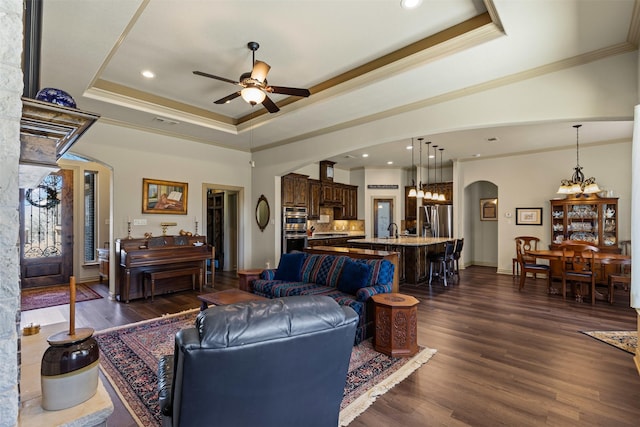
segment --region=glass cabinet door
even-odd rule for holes
[[[552,243],[559,244],[566,239],[565,235],[564,222],[565,218],[564,211],[564,205],[552,205]]]
[[[567,207],[567,228],[565,237],[571,240],[576,240],[586,242],[595,245],[599,245],[598,230],[598,204],[569,204]]]
[[[606,246],[613,246],[617,244],[617,219],[616,204],[603,204],[602,207],[603,228],[602,233],[602,244]]]

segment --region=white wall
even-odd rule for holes
[[[414,108],[403,113],[354,126],[254,153],[253,157],[257,165],[253,171],[252,184],[253,200],[263,193],[270,200],[274,198],[278,216],[280,196],[279,176],[321,160],[370,146],[422,135],[429,135],[470,128],[564,120],[584,122],[590,118],[618,120],[632,118],[633,107],[637,102],[637,54],[633,52],[614,56],[605,59],[481,91],[466,94],[429,105]],[[543,207],[554,194],[560,178],[567,178],[571,175],[576,153],[567,152],[554,170],[554,176],[547,176],[547,164],[536,161],[538,155],[532,154],[533,162],[521,161],[518,169],[509,167],[510,160],[503,159],[499,164],[507,167],[514,176],[525,175],[538,177],[547,182],[548,194],[530,198],[506,182],[507,196],[502,196],[504,188],[499,184],[501,199],[514,199],[501,207],[514,211],[515,205],[527,207],[536,202]],[[274,244],[276,223],[254,240],[254,258],[273,258],[276,253]],[[471,167],[472,177],[466,181],[466,171],[456,171],[456,186],[463,184],[457,180],[464,176],[466,183],[482,180],[493,181],[490,176],[496,173],[494,163],[479,162],[477,168]],[[505,269],[512,255],[499,254],[499,269]],[[585,171],[596,175],[599,182],[608,179],[585,163]],[[456,206],[454,216],[457,227],[461,219],[461,206]],[[499,220],[500,233],[514,234],[513,226],[504,231]],[[608,153],[601,152],[605,163],[609,163]],[[366,206],[369,202],[365,199],[364,215],[369,215]],[[359,205],[359,218],[364,214]],[[454,192],[460,197],[460,187]],[[397,183],[405,185],[400,178]],[[617,189],[623,187],[614,183]]]
[[[161,236],[160,222],[176,222],[177,226],[168,228],[168,234],[174,234],[181,230],[194,231],[196,217],[201,228],[205,203],[203,185],[218,188],[232,187],[240,191],[239,202],[242,221],[239,225],[242,250],[239,261],[240,267],[252,264],[252,232],[256,229],[251,191],[243,191],[251,188],[251,177],[250,154],[242,152],[151,133],[140,130],[106,124],[99,121],[73,147],[74,153],[100,161],[112,168],[114,193],[110,219],[113,227],[113,238],[119,238],[127,236],[127,219],[147,219],[147,226],[132,226],[132,237],[142,237],[146,231]],[[142,214],[142,178],[158,179],[188,183],[188,198],[187,215],[151,214]],[[114,292],[114,263],[111,263],[110,284]]]
[[[69,169],[73,171],[73,185],[74,191],[73,218],[74,251],[73,258],[73,273],[78,283],[94,280],[99,277],[98,273],[97,254],[95,263],[84,263],[84,256],[84,202],[84,171],[97,171],[97,193],[98,197],[96,211],[96,233],[95,240],[97,248],[103,248],[105,242],[109,242],[110,216],[110,192],[112,174],[110,168],[95,162],[86,162],[62,159],[57,164],[64,169]]]
[[[476,181],[465,188],[463,197],[465,202],[464,215],[464,227],[463,232],[458,232],[458,237],[466,237],[463,248],[464,254],[464,265],[476,265],[498,267],[498,221],[484,221],[480,219],[480,200],[490,198],[499,198],[498,187],[492,183],[485,181]],[[498,199],[498,207],[500,207],[500,202]]]
[[[405,177],[403,169],[373,168],[365,168],[365,184],[362,190],[364,194],[364,215],[357,215],[365,220],[365,232],[368,238],[374,237],[373,199],[393,199],[393,221],[400,226],[400,223],[403,218],[402,214],[404,201],[404,181]],[[398,189],[370,189],[366,187],[369,185],[397,185]]]
[[[531,235],[540,237],[542,246],[546,247],[550,242],[550,199],[559,197],[556,193],[561,179],[568,179],[572,175],[575,164],[575,148],[550,152],[464,162],[459,163],[459,178],[462,186],[466,187],[477,181],[490,181],[498,187],[499,208],[498,219],[498,272],[511,274],[511,261],[515,252],[513,238],[519,235]],[[586,176],[595,176],[601,189],[611,189],[619,200],[618,239],[623,240],[630,239],[631,214],[630,210],[631,186],[631,141],[604,145],[580,147],[580,163]],[[524,226],[515,224],[515,207],[543,207],[543,226]],[[468,200],[462,198],[458,213],[464,215],[473,211],[476,200]],[[469,233],[464,229],[465,242],[484,237]],[[505,213],[512,213],[512,218],[506,218]]]

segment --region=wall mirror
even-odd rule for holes
[[[256,218],[257,224],[262,232],[267,226],[269,222],[270,216],[270,210],[268,202],[265,196],[261,195],[258,200],[256,208]]]

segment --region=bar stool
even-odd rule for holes
[[[428,256],[429,268],[429,285],[431,285],[433,274],[433,268],[435,263],[439,266],[438,277],[442,278],[444,286],[447,286],[447,276],[451,274],[451,268],[454,264],[454,259],[453,257],[455,246],[453,241],[446,241],[444,252],[438,253]]]

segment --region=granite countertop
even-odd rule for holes
[[[348,242],[370,244],[385,245],[408,246],[426,246],[440,244],[448,241],[455,240],[452,238],[438,238],[428,237],[406,236],[401,235],[397,238],[369,238],[353,240]]]
[[[332,232],[314,232],[312,236],[308,237],[308,240],[314,240],[334,238],[350,238],[363,237],[366,235],[360,231],[334,231]]]

